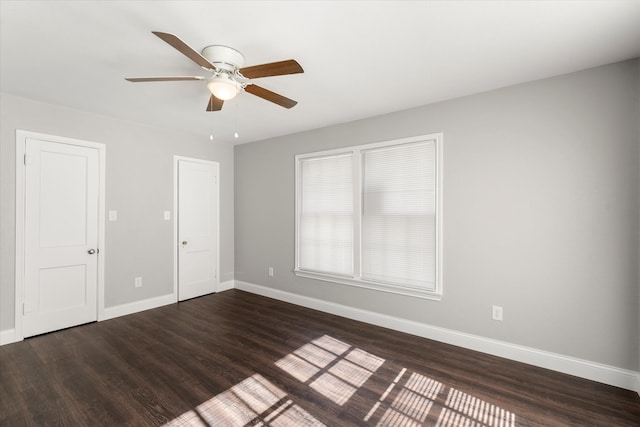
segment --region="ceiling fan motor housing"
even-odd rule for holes
[[[233,72],[243,66],[245,58],[240,52],[230,47],[219,45],[211,45],[206,47],[202,51],[202,56],[203,56],[221,70]]]

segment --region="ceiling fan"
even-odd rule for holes
[[[305,71],[294,59],[246,67],[242,67],[244,63],[244,56],[238,51],[230,47],[219,45],[206,46],[200,54],[174,34],[153,31],[153,33],[204,69],[211,73],[209,77],[197,76],[180,76],[125,78],[131,82],[184,81],[196,80],[200,81],[205,80],[211,94],[206,111],[218,111],[222,109],[224,101],[232,99],[242,90],[288,109],[296,105],[297,101],[288,98],[257,85],[250,80],[257,78],[301,73]]]

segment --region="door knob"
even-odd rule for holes
[[[92,248],[93,249],[90,249],[86,252],[91,255],[96,253],[96,250]]]
[[[187,245],[188,242],[186,241],[182,241],[182,245]]]

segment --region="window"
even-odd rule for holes
[[[442,294],[441,220],[442,202],[442,134],[435,134],[296,156],[296,260],[295,273],[300,276],[439,300]]]

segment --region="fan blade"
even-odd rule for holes
[[[222,108],[224,101],[219,99],[212,95],[211,94],[207,107],[206,111],[220,111]]]
[[[217,68],[210,62],[198,52],[189,46],[183,41],[174,34],[152,31],[153,35],[154,34],[173,47],[193,61],[202,67],[207,69],[216,70]]]
[[[298,62],[292,59],[283,61],[270,63],[247,67],[240,69],[241,74],[249,79],[256,78],[274,76],[303,73],[304,71]]]
[[[290,99],[276,93],[254,84],[250,84],[245,87],[245,91],[286,108],[289,109],[296,105],[297,101]]]
[[[169,76],[167,77],[152,77],[130,78],[125,78],[125,80],[132,82],[146,82],[167,81],[184,81],[199,80],[203,80],[206,78],[199,76]]]

